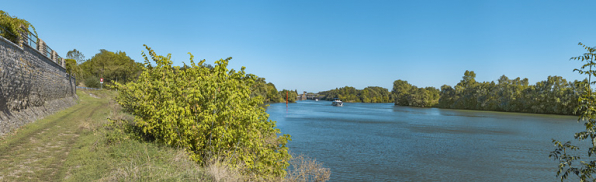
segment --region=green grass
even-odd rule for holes
[[[119,134],[105,126],[108,122],[106,118],[111,117],[132,118],[120,112],[117,105],[111,99],[117,93],[109,91],[79,91],[77,93],[80,99],[78,104],[41,120],[26,125],[0,139],[0,172],[0,181],[110,181],[211,181],[212,177],[206,175],[200,166],[189,159],[183,150],[177,149],[146,141],[130,139],[123,139],[118,142],[109,142],[108,137],[125,137],[126,134]],[[89,94],[99,97],[94,99]]]

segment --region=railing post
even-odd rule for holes
[[[51,53],[50,59],[56,63],[56,64],[60,64],[58,60],[57,59],[56,53],[53,49]]]
[[[43,40],[39,38],[38,37],[37,47],[38,51],[43,55],[45,55],[44,51],[45,49],[45,45],[43,44],[45,44]]]
[[[60,58],[61,62],[61,65],[64,69],[65,67],[65,59],[64,58]]]
[[[23,42],[24,44],[27,39],[28,41],[27,37],[28,35],[28,31],[26,31],[26,27],[23,25],[21,25],[21,31],[18,31],[18,34],[22,35],[20,36],[22,37],[18,38],[18,45],[21,47],[23,47]]]

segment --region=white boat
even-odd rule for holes
[[[318,101],[318,99],[315,99],[315,101]]]
[[[333,106],[343,106],[343,102],[337,98],[336,97],[332,103]]]

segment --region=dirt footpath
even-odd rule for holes
[[[81,99],[78,104],[41,120],[28,124],[0,139],[0,181],[59,181],[64,178],[65,173],[68,169],[63,169],[63,164],[66,160],[72,148],[77,141],[84,127],[83,124],[87,121],[106,115],[108,102],[105,100],[79,96]]]

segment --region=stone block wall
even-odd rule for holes
[[[34,121],[76,104],[77,99],[76,92],[75,78],[67,74],[65,68],[52,60],[37,50],[30,47],[26,44],[19,46],[0,36],[0,136],[5,134],[23,125]]]

